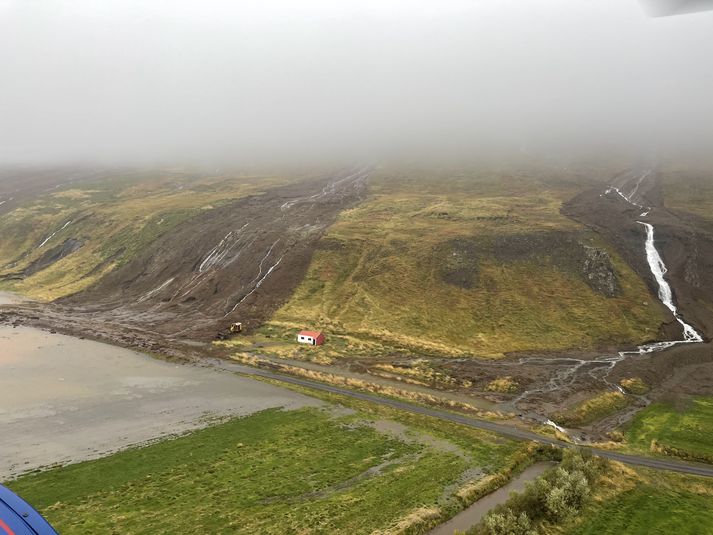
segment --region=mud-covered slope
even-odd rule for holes
[[[128,263],[111,273],[83,292],[61,300],[58,305],[64,308],[98,315],[106,321],[130,327],[137,327],[165,335],[186,338],[211,338],[233,321],[241,321],[248,330],[267,318],[291,293],[304,276],[316,243],[341,210],[356,203],[363,194],[368,168],[348,169],[332,176],[275,188],[263,194],[241,199],[191,218],[157,240]]]
[[[589,226],[604,236],[647,283],[655,294],[657,285],[646,262],[644,247],[645,239],[645,227],[636,221],[643,220],[654,224],[656,231],[656,242],[668,268],[666,275],[674,292],[674,298],[687,321],[709,336],[713,329],[713,237],[708,224],[695,216],[669,210],[663,206],[660,181],[657,172],[653,171],[640,182],[631,178],[642,173],[623,173],[612,180],[612,185],[627,187],[627,193],[634,192],[634,201],[650,209],[645,217],[640,217],[646,210],[631,205],[616,195],[603,195],[601,187],[593,188],[576,196],[563,206],[562,213]],[[662,339],[676,339],[682,336],[679,324],[671,318],[662,335]]]
[[[39,168],[29,166],[25,167],[18,167],[0,168],[0,216],[13,210],[24,201],[47,192],[55,191],[62,187],[81,184],[85,182],[106,179],[121,171],[119,168],[109,169],[76,168],[68,167]]]

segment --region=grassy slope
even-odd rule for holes
[[[619,472],[609,474],[608,479],[596,492],[591,503],[582,513],[581,517],[562,530],[554,530],[554,532],[575,535],[616,535],[624,533],[631,535],[665,535],[674,533],[678,535],[705,535],[713,533],[713,483],[710,479],[648,470],[633,470],[620,466]]]
[[[713,222],[713,173],[711,163],[707,165],[700,165],[683,166],[670,164],[662,170],[664,202],[667,207],[692,213]]]
[[[577,192],[577,185],[544,181],[528,176],[488,171],[430,175],[382,173],[371,179],[370,198],[363,204],[344,213],[328,233],[314,257],[308,275],[291,300],[275,315],[273,326],[290,329],[308,325],[323,328],[331,334],[353,335],[356,339],[340,341],[347,351],[379,351],[379,346],[412,348],[443,354],[472,353],[497,356],[509,350],[589,348],[599,344],[632,342],[654,337],[662,318],[659,308],[642,304],[655,302],[643,283],[617,256],[612,255],[624,292],[621,297],[608,298],[591,290],[580,275],[554,266],[545,252],[539,257],[506,262],[478,251],[478,283],[469,289],[446,283],[438,276],[444,262],[440,250],[450,239],[474,237],[486,243],[499,237],[558,231],[585,232],[584,236],[600,246],[594,235],[558,213],[562,201]]]
[[[283,178],[229,175],[198,178],[188,173],[164,171],[150,173],[131,173],[95,183],[84,183],[79,187],[54,191],[25,204],[2,218],[0,225],[0,276],[20,271],[48,250],[70,238],[81,240],[84,244],[81,249],[23,280],[0,283],[2,289],[10,289],[37,299],[50,300],[82,290],[112,269],[130,260],[137,252],[186,219],[217,204],[262,191],[268,187],[286,182]],[[71,224],[57,234],[42,248],[37,247],[43,240],[70,220]]]
[[[460,483],[459,478],[468,468],[481,467],[495,471],[504,466],[520,446],[484,433],[474,434],[451,425],[448,434],[461,444],[464,455],[384,435],[363,424],[364,414],[335,417],[315,408],[288,412],[272,410],[202,430],[188,436],[120,453],[105,458],[23,477],[9,486],[37,506],[62,533],[170,533],[189,532],[212,533],[367,533],[392,526],[409,515],[416,524],[419,511],[436,511]],[[376,474],[366,475],[368,470],[386,461],[394,461]]]
[[[713,462],[713,442],[710,438],[713,433],[713,397],[700,397],[692,399],[684,409],[678,409],[669,403],[655,403],[638,413],[627,428],[625,435],[627,441],[634,449],[679,456],[687,458]],[[652,448],[652,441],[656,442]]]

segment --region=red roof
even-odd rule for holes
[[[308,336],[313,338],[317,338],[324,333],[317,331],[312,331],[304,330],[299,332],[300,337],[301,336]]]

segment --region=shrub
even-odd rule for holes
[[[516,516],[512,510],[508,509],[503,513],[495,513],[487,516],[485,522],[488,532],[494,535],[534,535],[536,532],[532,528],[532,524],[526,513],[522,512]]]
[[[559,467],[549,471],[527,485],[522,493],[512,495],[506,504],[496,507],[479,524],[467,532],[472,535],[528,534],[536,532],[537,524],[545,520],[555,523],[560,522],[579,512],[591,495],[591,487],[606,465],[606,460],[592,456],[588,450],[581,451],[565,450]]]

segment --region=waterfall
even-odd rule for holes
[[[703,340],[700,334],[689,324],[685,322],[678,312],[675,304],[673,300],[673,294],[670,286],[663,275],[668,271],[654,243],[654,227],[648,223],[636,221],[645,227],[647,234],[645,246],[647,260],[652,273],[658,285],[658,296],[661,301],[672,313],[674,317],[683,329],[684,338],[683,342],[702,342]]]

